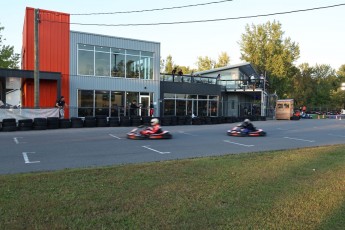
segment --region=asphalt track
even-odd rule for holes
[[[306,147],[339,144],[345,144],[345,120],[327,119],[310,119],[297,121],[277,120],[259,121],[253,122],[254,126],[264,129],[267,133],[267,137],[233,137],[227,136],[226,131],[237,124],[173,126],[161,127],[172,133],[174,139],[164,140],[131,140],[126,138],[126,134],[134,127],[80,128],[34,131],[0,132],[0,174],[11,174],[28,172],[49,171],[73,168],[93,167],[168,160],[242,153],[301,148]]]

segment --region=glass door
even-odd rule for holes
[[[140,95],[139,100],[140,107],[139,114],[141,116],[149,116],[149,111],[150,107],[149,109],[150,103],[150,96],[148,95]]]

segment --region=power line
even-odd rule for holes
[[[208,5],[212,4],[216,4],[225,2],[234,1],[232,0],[221,0],[223,1],[211,2],[198,4],[181,6],[172,7],[162,8],[151,9],[143,10],[124,11],[114,12],[93,13],[83,13],[69,14],[72,15],[80,16],[83,15],[104,15],[115,14],[119,14],[138,13],[155,11],[167,10],[184,8],[191,7]]]
[[[345,5],[345,3],[341,3],[343,4],[338,4],[334,5],[319,7],[305,9],[297,10],[282,12],[265,14],[246,16],[234,17],[218,19],[212,19],[200,20],[190,21],[170,22],[149,23],[145,24],[146,23],[132,24],[101,24],[81,23],[71,23],[69,24],[88,26],[111,26],[115,27],[124,26],[149,26],[162,25],[183,24],[195,23],[212,22],[218,21],[233,20],[246,19],[251,18],[264,17],[278,15],[288,14],[302,12],[318,10],[337,7]]]

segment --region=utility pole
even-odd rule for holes
[[[40,104],[39,106],[39,9],[34,9],[34,106],[36,109],[39,108]]]

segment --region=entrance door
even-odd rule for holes
[[[141,107],[139,111],[139,115],[142,116],[149,116],[149,110],[150,100],[150,96],[148,95],[140,95],[139,100],[139,104],[140,102]]]

